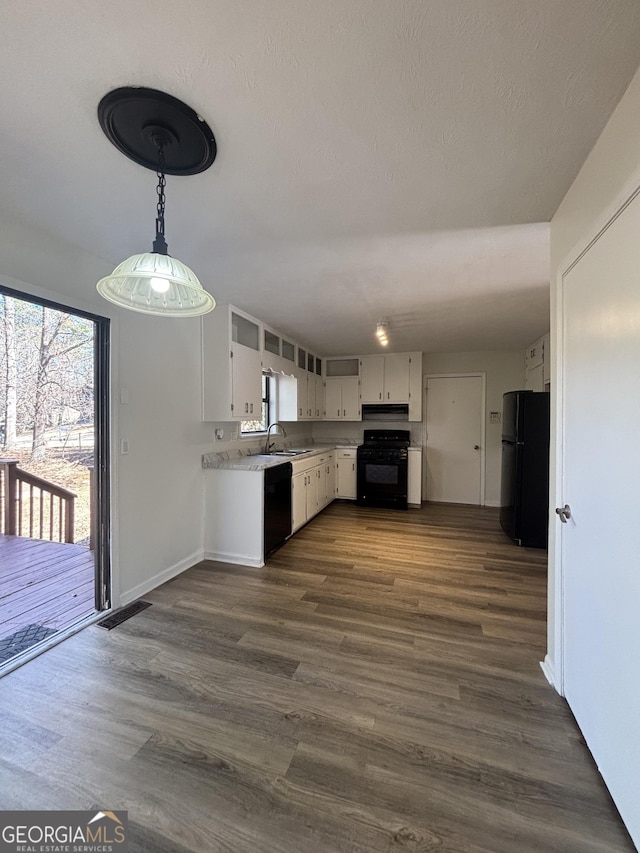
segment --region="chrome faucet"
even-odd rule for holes
[[[269,438],[270,432],[272,427],[279,427],[282,433],[283,438],[286,438],[286,432],[283,426],[278,422],[273,422],[268,426],[267,431],[265,443],[265,454],[268,454],[273,447],[275,446],[275,442],[269,444]]]

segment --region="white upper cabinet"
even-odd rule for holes
[[[363,356],[360,361],[361,385],[361,399],[363,403],[382,402],[384,391],[384,380],[385,356],[381,355],[373,355],[371,356]]]
[[[543,363],[544,353],[543,338],[540,339],[528,347],[526,352],[525,361],[527,371],[534,369]]]
[[[323,377],[316,372],[321,369],[322,361],[298,346],[295,362],[295,377],[283,376],[278,376],[278,419],[284,421],[321,420],[323,416],[324,400]],[[287,342],[283,339],[282,343],[284,353],[284,346]],[[293,365],[293,362],[288,361],[285,363]]]
[[[232,370],[232,417],[243,420],[250,420],[262,417],[262,377],[260,357],[260,353],[248,347],[241,345],[236,342],[232,348],[231,366]]]
[[[422,352],[410,353],[409,384],[409,422],[418,422],[422,420],[422,403],[423,397],[422,380],[423,376],[422,369]]]
[[[357,376],[344,376],[342,377],[327,377],[325,387],[325,420],[353,420],[357,421],[361,419],[359,379]]]
[[[385,355],[385,367],[384,402],[409,402],[410,396],[410,374],[411,354],[403,353]]]
[[[525,390],[542,391],[548,390],[548,385],[550,381],[550,339],[549,332],[528,347],[525,352]]]
[[[542,338],[543,348],[543,382],[546,387],[550,383],[551,373],[550,369],[551,365],[550,338],[550,333],[548,333]]]
[[[361,379],[361,398],[363,403],[375,403],[379,402],[394,403],[408,403],[410,398],[410,373],[411,353],[399,353],[397,354],[362,356],[360,365]]]
[[[227,421],[248,419],[247,416],[256,415],[261,412],[262,388],[261,331],[259,322],[229,306],[217,306],[216,310],[202,317],[202,337],[203,421]]]

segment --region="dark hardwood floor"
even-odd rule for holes
[[[133,828],[132,851],[224,851],[230,853],[419,853],[614,853],[634,850],[565,703],[546,682],[538,664],[545,654],[546,554],[513,546],[499,530],[496,510],[435,505],[404,513],[333,503],[258,570],[216,563],[200,564],[146,597],[154,605],[110,632],[91,626],[0,681],[0,809],[89,808],[127,809]]]

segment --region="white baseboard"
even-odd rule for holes
[[[553,663],[547,654],[544,660],[540,664],[543,673],[551,686],[557,689],[555,682],[555,673]]]
[[[138,599],[157,587],[187,570],[203,560],[204,556],[202,551],[197,551],[181,560],[177,563],[160,572],[128,591],[121,593],[120,598],[119,607],[124,606]]]
[[[490,507],[500,508],[501,504],[501,502],[497,500],[486,500],[484,504],[485,506]]]
[[[250,567],[260,568],[265,565],[264,561],[241,554],[218,552],[204,552],[203,560],[209,560],[219,562],[223,562]]]

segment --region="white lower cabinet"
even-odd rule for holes
[[[308,476],[307,471],[292,475],[292,532],[300,528],[307,520],[307,484]]]
[[[334,500],[336,496],[336,463],[335,452],[330,452],[327,457],[326,467],[325,498],[325,504],[327,504]]]
[[[331,485],[335,480],[335,457],[333,453],[328,453],[291,461],[293,467],[292,488],[292,531],[294,532],[312,518],[335,498],[335,490]]]
[[[258,567],[264,565],[264,471],[212,469],[205,472],[205,559]]]
[[[348,449],[338,449],[336,452],[337,457],[336,476],[336,497],[355,500],[357,496],[357,448],[350,448]]]

